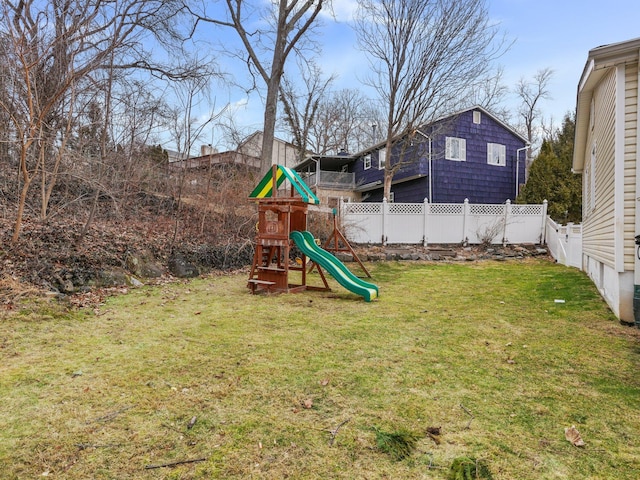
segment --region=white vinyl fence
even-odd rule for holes
[[[550,253],[557,262],[565,265],[582,269],[582,226],[571,223],[561,226],[548,217],[547,223],[545,240]]]
[[[474,244],[489,243],[494,244],[543,243],[545,236],[547,201],[540,205],[523,205],[511,204],[509,200],[504,204],[470,204],[467,199],[463,204],[430,204],[425,199],[425,203],[361,203],[341,202],[340,213],[345,236],[353,243],[364,244],[441,244],[464,243]]]

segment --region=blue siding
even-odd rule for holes
[[[467,199],[472,203],[503,203],[508,199],[515,200],[516,182],[516,152],[526,145],[523,140],[503,125],[481,111],[481,121],[479,125],[473,123],[473,109],[432,125],[421,130],[432,136],[432,190],[434,203],[460,203]],[[394,184],[392,188],[396,202],[422,202],[428,195],[429,190],[428,171],[428,145],[426,141],[408,148],[406,154],[419,157],[419,161],[405,167],[394,175]],[[384,171],[378,169],[378,153],[372,152],[372,168],[364,171],[362,159],[357,159],[353,165],[357,184],[361,185],[383,180]],[[466,139],[466,161],[453,161],[444,159],[446,136],[462,138]],[[505,144],[506,152],[506,166],[488,165],[487,160],[487,143]],[[518,184],[524,183],[525,175],[524,167],[525,159],[525,152],[521,150],[519,159]],[[382,187],[369,192],[368,201],[382,201]],[[421,177],[414,180],[401,181],[410,177]],[[392,156],[391,163],[397,161],[397,154]]]

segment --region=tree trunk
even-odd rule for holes
[[[19,199],[18,208],[14,225],[13,233],[11,241],[11,244],[14,245],[17,243],[21,230],[23,217],[26,201],[27,192],[28,192],[31,181],[31,178],[25,178]]]
[[[261,157],[261,173],[266,175],[273,163],[273,148],[277,110],[278,95],[280,80],[280,75],[273,73],[267,85],[267,93],[265,107]]]

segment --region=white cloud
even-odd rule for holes
[[[328,19],[332,20],[334,19],[339,22],[349,22],[353,20],[358,6],[357,0],[333,0],[331,9],[323,9],[322,15]]]

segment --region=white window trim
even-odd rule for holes
[[[378,151],[378,169],[380,170],[384,170],[386,166],[386,150],[382,149]]]
[[[473,123],[478,125],[481,124],[482,113],[480,111],[476,110],[474,111],[473,112]]]
[[[389,201],[390,203],[394,203],[395,201],[395,193],[392,191],[390,191],[389,194]]]
[[[367,155],[363,158],[363,169],[366,170],[370,169],[371,167],[371,154]]]
[[[454,137],[446,137],[445,159],[449,160],[458,161],[466,161],[466,139]],[[454,156],[454,144],[457,144],[457,156]]]
[[[506,166],[506,146],[502,144],[492,143],[487,143],[487,162],[489,165],[500,166]]]

